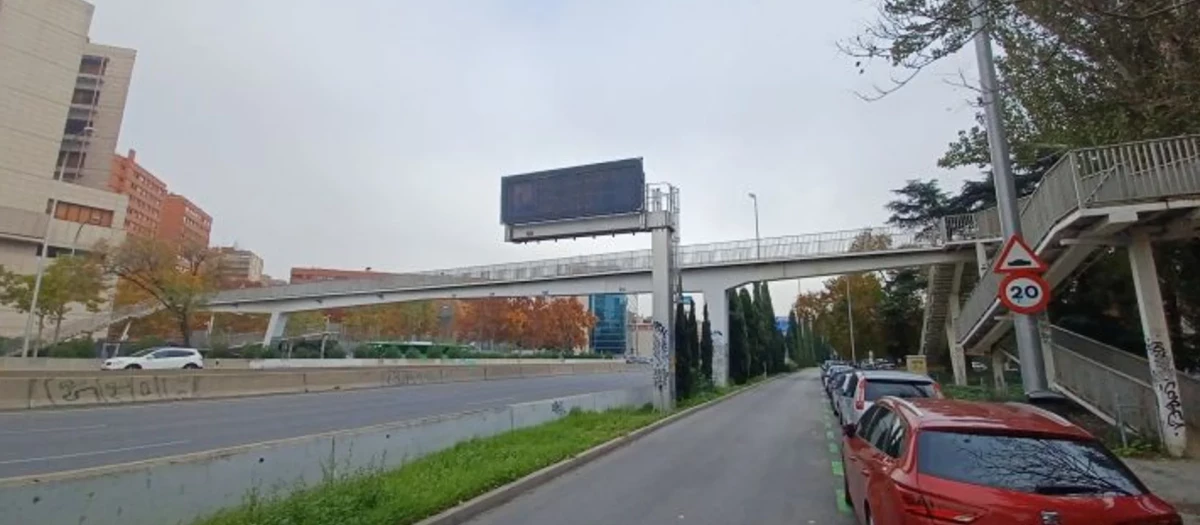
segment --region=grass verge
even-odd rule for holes
[[[465,441],[445,450],[422,457],[393,470],[360,472],[313,487],[301,488],[282,498],[263,498],[253,495],[240,507],[223,511],[211,517],[197,521],[192,525],[398,525],[414,523],[534,472],[652,423],[666,416],[647,407],[640,409],[623,409],[597,413],[576,411],[559,420],[490,437]],[[707,389],[680,403],[676,410],[687,409],[751,386],[757,381],[748,384],[718,389]]]

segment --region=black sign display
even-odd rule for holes
[[[508,176],[501,179],[501,223],[508,225],[516,225],[643,212],[645,179],[642,158],[615,161]]]

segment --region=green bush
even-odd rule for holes
[[[445,350],[443,356],[448,359],[458,359],[462,358],[466,353],[457,347],[450,347]]]
[[[441,359],[443,356],[443,349],[440,347],[431,347],[427,355],[428,358],[433,359]]]
[[[410,359],[423,359],[425,356],[418,349],[412,348],[407,351],[404,355],[405,358]]]
[[[328,346],[325,351],[325,359],[345,359],[347,356],[347,352],[337,345],[333,345],[332,347]]]
[[[98,358],[97,343],[84,339],[61,342],[43,350],[39,354],[46,357],[61,358]]]
[[[382,357],[386,359],[398,359],[403,358],[404,354],[400,348],[395,346],[388,346],[382,353]]]

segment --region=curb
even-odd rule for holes
[[[573,457],[545,467],[510,483],[485,493],[435,515],[420,521],[415,525],[458,525],[511,501],[523,494],[548,483],[556,478],[613,452],[663,427],[710,407],[794,374],[783,374],[766,380],[721,397],[717,398],[668,416],[652,423],[589,449]]]

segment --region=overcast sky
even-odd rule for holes
[[[675,183],[682,193],[682,235],[684,244],[753,238],[755,225],[749,191],[759,194],[763,237],[882,225],[890,192],[909,178],[939,176],[951,188],[961,180],[935,169],[934,162],[956,131],[972,123],[965,92],[945,83],[969,62],[948,63],[882,101],[867,103],[854,95],[888,79],[883,68],[859,75],[852,59],[838,53],[836,43],[855,34],[873,15],[872,0],[826,2],[695,0],[428,0],[96,0],[92,40],[139,50],[121,137],[121,149],[136,148],[139,162],[214,216],[213,243],[248,248],[264,257],[268,273],[285,279],[291,266],[422,270],[648,247],[648,236],[507,246],[499,220],[499,178],[507,174],[628,157],[644,157],[649,180]],[[794,282],[774,291],[777,305],[790,303]]]

